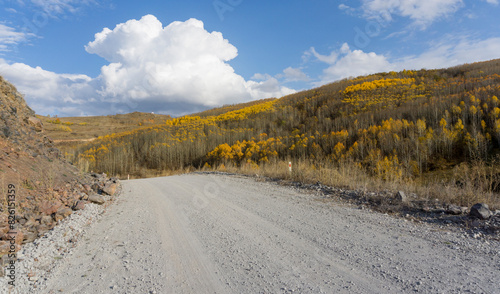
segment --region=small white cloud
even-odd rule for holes
[[[372,52],[368,53],[358,50],[351,51],[347,43],[344,43],[338,52],[333,52],[329,55],[337,55],[338,59],[333,62],[329,59],[326,63],[330,66],[324,70],[320,82],[316,83],[316,85],[320,85],[339,80],[343,78],[356,76],[365,75],[387,70],[392,67],[386,57]]]
[[[251,80],[266,80],[272,78],[272,76],[268,74],[265,74],[258,73],[254,74],[251,78]]]
[[[435,21],[452,14],[464,6],[463,0],[405,0],[363,0],[363,5],[362,7],[367,17],[372,18],[378,18],[387,21],[392,20],[392,15],[397,15],[409,18],[413,20],[414,24],[422,28],[425,28]],[[497,0],[486,0],[489,1],[499,1]]]
[[[3,51],[8,51],[10,46],[18,44],[22,42],[26,41],[28,35],[22,32],[19,32],[15,30],[15,29],[5,25],[1,24],[0,25],[0,52]]]
[[[75,13],[81,8],[88,5],[92,4],[96,4],[96,0],[31,0],[32,4],[39,8],[48,15],[52,17],[57,17],[58,15],[62,15],[68,13]]]
[[[349,15],[353,15],[356,11],[356,9],[347,5],[343,3],[338,6],[338,9]]]
[[[284,70],[283,71],[283,75],[286,81],[308,81],[311,79],[301,70],[302,69],[289,67]]]
[[[341,46],[340,51],[340,53],[343,54],[348,54],[350,52],[350,48],[348,44],[346,43],[345,43]]]
[[[350,9],[350,7],[342,3],[343,4],[341,4],[337,7],[341,10],[345,10]]]
[[[497,5],[499,4],[499,0],[485,0],[486,2],[490,4]]]
[[[296,90],[287,87],[281,86],[279,81],[275,78],[272,77],[260,82],[256,82],[251,80],[246,83],[249,92],[254,99],[259,99],[264,98],[261,93],[267,93],[266,98],[274,97],[278,98],[287,95],[292,94],[296,92]]]
[[[326,63],[331,64],[335,63],[338,57],[338,53],[334,51],[332,51],[330,55],[322,55],[317,52],[314,47],[311,47],[308,51],[304,52],[303,58],[306,62],[310,57],[311,55],[315,57],[318,60]]]

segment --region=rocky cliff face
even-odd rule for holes
[[[36,117],[34,112],[26,103],[24,99],[14,86],[0,77],[0,265],[14,245],[15,250],[19,250],[22,244],[33,241],[55,226],[58,222],[77,210],[83,209],[90,200],[102,204],[104,199],[97,194],[114,194],[118,185],[116,179],[109,179],[102,175],[83,175],[73,166],[65,161],[59,150],[55,148],[51,139],[44,134],[42,122]]]

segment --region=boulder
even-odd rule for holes
[[[56,212],[56,216],[59,215],[63,217],[64,218],[65,218],[70,215],[72,214],[72,209],[71,209],[67,207],[62,207],[64,208],[61,208]]]
[[[473,205],[470,210],[469,216],[476,218],[482,219],[483,220],[488,219],[491,217],[492,213],[489,209],[488,205],[483,203],[478,203],[474,205]]]
[[[459,206],[455,205],[448,205],[447,210],[446,208],[446,213],[448,214],[457,215],[461,215],[463,212],[463,208]]]
[[[403,203],[407,202],[408,198],[407,197],[403,191],[398,191],[395,196],[395,199],[398,201]]]
[[[53,218],[55,222],[59,222],[61,220],[65,218],[61,215],[59,214],[55,214],[54,213]]]
[[[83,200],[80,200],[75,203],[75,205],[71,208],[76,211],[81,210],[83,210],[85,207],[85,205],[87,202]]]
[[[35,230],[35,229],[38,224],[35,220],[29,220],[29,221],[25,223],[24,228],[27,228],[25,229],[32,231],[30,230]]]
[[[46,215],[50,215],[57,212],[59,208],[63,205],[61,202],[57,201],[43,201],[41,204],[39,209],[41,213],[45,214]]]
[[[36,231],[38,232],[38,236],[43,236],[50,228],[46,225],[41,224],[36,227]]]
[[[88,200],[94,203],[101,205],[105,203],[105,199],[100,195],[96,194],[91,194],[93,195],[90,195]]]
[[[117,184],[116,183],[108,182],[104,187],[102,190],[105,194],[112,196],[116,193],[117,188]]]
[[[99,184],[95,183],[97,184],[93,184],[91,187],[94,192],[100,194],[102,193],[102,190]]]
[[[30,243],[34,241],[38,236],[39,235],[35,232],[26,232],[28,233],[24,234],[23,244]]]
[[[34,127],[37,132],[39,132],[43,131],[43,124],[41,120],[35,117],[29,117],[28,120],[28,124],[33,127]]]
[[[40,221],[41,224],[49,227],[53,222],[53,218],[52,217],[47,215],[48,216],[43,216]]]
[[[83,184],[84,191],[87,195],[88,194],[92,191],[92,187],[90,185],[86,184],[84,186]]]

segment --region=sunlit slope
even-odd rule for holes
[[[339,81],[322,87],[220,114],[202,117],[190,116],[170,120],[165,124],[134,131],[102,137],[80,149],[76,154],[75,161],[91,169],[121,175],[134,172],[138,167],[156,170],[177,169],[189,166],[197,167],[227,164],[256,166],[281,160],[309,160],[312,164],[336,167],[347,162],[365,170],[367,174],[386,180],[413,178],[432,170],[448,168],[463,162],[479,160],[489,161],[497,153],[500,145],[500,60],[495,60],[440,70],[428,70],[382,73]]]

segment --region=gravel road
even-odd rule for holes
[[[500,242],[473,239],[460,232],[445,231],[433,225],[412,223],[406,220],[348,206],[321,196],[243,177],[207,174],[189,174],[159,178],[124,181],[122,195],[88,231],[85,239],[80,241],[72,253],[55,268],[49,280],[37,289],[41,293],[300,293],[500,293]]]

